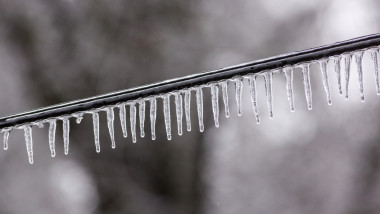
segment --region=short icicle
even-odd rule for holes
[[[364,93],[363,78],[362,63],[363,51],[360,51],[355,53],[355,57],[357,68],[358,76],[359,86],[359,90],[361,98],[361,101],[364,102],[365,100]]]
[[[204,131],[203,114],[203,95],[202,88],[198,86],[198,87],[195,88],[196,96],[196,100],[198,116],[199,126],[200,132],[202,132]]]
[[[336,56],[334,59],[334,69],[336,74],[338,86],[339,94],[341,95],[343,94],[342,90],[341,81],[341,56]]]
[[[137,103],[139,103],[139,117],[140,137],[143,138],[145,137],[144,124],[145,126],[145,108],[146,108],[145,104],[145,100],[141,100]]]
[[[218,102],[219,94],[219,89],[217,84],[212,84],[211,87],[211,92],[212,106],[214,121],[216,127],[218,128],[219,126],[219,100]]]
[[[380,95],[380,89],[379,72],[379,63],[378,59],[379,53],[379,49],[377,48],[373,50],[371,50],[371,55],[373,62],[374,67],[374,71],[376,86],[376,91],[377,95]]]
[[[114,132],[114,111],[113,107],[109,107],[106,109],[107,119],[107,124],[110,136],[111,142],[111,148],[115,149],[116,146]]]
[[[48,136],[49,140],[49,148],[51,153],[51,157],[55,157],[56,153],[55,148],[55,143],[56,127],[56,120],[50,120],[49,123],[49,132]]]
[[[125,139],[128,136],[127,131],[127,127],[126,123],[127,125],[126,116],[126,108],[125,104],[121,104],[118,106],[119,110],[119,114],[121,125],[123,136]]]
[[[3,138],[3,148],[4,150],[8,150],[8,143],[10,132],[10,130],[6,130],[4,133]]]
[[[82,113],[78,114],[73,115],[76,117],[76,123],[79,124],[80,124],[83,118],[84,114]]]
[[[323,82],[323,85],[326,93],[328,105],[330,105],[332,104],[329,83],[327,71],[327,66],[328,60],[326,59],[324,59],[319,62],[320,64],[321,73]]]
[[[32,131],[32,127],[29,125],[27,125],[23,127],[24,131],[24,135],[25,139],[27,152],[28,158],[30,164],[33,164],[34,160],[33,159],[33,146]]]
[[[63,125],[63,132],[64,148],[64,154],[67,155],[68,155],[69,151],[69,140],[70,126],[70,122],[68,117],[64,117],[63,119],[62,117]]]
[[[310,64],[306,64],[302,65],[303,81],[305,93],[308,109],[311,110],[312,108],[312,94],[310,80]]]
[[[257,125],[258,124],[260,124],[259,110],[258,109],[257,99],[256,82],[256,76],[252,75],[254,76],[249,76],[248,81],[250,89],[251,100],[252,102],[253,110],[255,117]]]
[[[150,118],[151,130],[151,134],[152,140],[155,140],[156,138],[155,126],[156,122],[157,103],[156,98],[149,98],[150,106]]]
[[[271,71],[267,71],[269,72],[264,73],[265,86],[265,90],[267,99],[268,110],[269,112],[269,116],[272,120],[273,116],[273,100],[272,85],[273,73]]]
[[[225,114],[227,118],[230,116],[228,101],[228,82],[226,81],[220,83],[222,90],[222,95],[225,108]]]
[[[180,137],[183,133],[182,127],[183,111],[183,105],[182,94],[181,96],[180,92],[175,92],[174,96],[175,96],[176,115],[177,123],[178,135],[180,135]]]
[[[242,78],[236,78],[234,79],[235,83],[235,93],[237,105],[238,116],[241,116],[242,114],[242,92],[243,82]]]
[[[93,125],[94,139],[96,151],[98,154],[100,151],[100,147],[99,130],[99,116],[98,112],[94,112],[93,114],[92,112]]]
[[[187,127],[187,131],[191,131],[191,120],[190,111],[191,95],[191,90],[189,89],[184,92],[184,96],[185,110],[185,114]]]
[[[131,134],[133,143],[136,143],[137,140],[136,135],[136,104],[135,102],[131,102],[129,105],[130,109],[130,118]]]
[[[290,111],[293,112],[295,111],[294,103],[293,86],[293,74],[294,70],[293,67],[288,67],[284,68],[284,71],[286,83],[287,95],[290,106]]]
[[[170,140],[171,140],[172,136],[171,135],[171,125],[170,108],[170,94],[166,94],[162,96],[163,101],[163,105],[164,117],[166,131],[167,135],[167,139]]]
[[[350,67],[352,55],[351,54],[347,54],[347,56],[346,54],[344,58],[345,68],[345,99],[348,100],[348,91],[349,87],[350,71]]]

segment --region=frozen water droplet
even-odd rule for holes
[[[374,67],[375,78],[376,84],[376,89],[377,95],[380,95],[380,89],[379,72],[379,62],[378,64],[379,49],[377,48],[373,50],[371,50],[371,56],[373,61]]]
[[[140,100],[139,103],[139,118],[140,130],[140,134],[141,138],[144,138],[145,134],[144,130],[145,116],[145,100]]]
[[[93,112],[95,113],[92,113],[93,124],[94,140],[97,154],[98,153],[100,152],[100,148],[99,131],[99,114],[97,112]]]
[[[130,121],[131,131],[132,139],[133,143],[136,143],[137,139],[136,138],[136,105],[135,107],[136,103],[134,102],[133,102],[129,104],[130,110]]]
[[[3,148],[4,150],[8,150],[8,142],[10,131],[8,130],[4,132],[3,139]]]
[[[228,101],[228,82],[226,81],[220,83],[222,90],[222,95],[225,108],[225,114],[227,118],[230,116]]]
[[[183,111],[183,107],[182,94],[181,96],[180,92],[177,92],[173,95],[175,96],[175,100],[176,112],[177,123],[178,135],[182,136],[182,125]]]
[[[150,105],[150,116],[151,130],[152,140],[155,140],[156,138],[155,126],[156,122],[157,103],[156,99],[155,98],[151,98],[149,99]]]
[[[312,108],[312,94],[310,80],[310,66],[309,64],[305,64],[303,65],[302,65],[303,81],[305,92],[308,109],[311,110]]]
[[[124,104],[122,104],[118,106],[119,110],[119,114],[121,125],[123,136],[125,138],[129,135],[127,134],[126,115],[126,108]]]
[[[241,116],[242,114],[242,91],[243,83],[242,78],[236,78],[234,79],[235,83],[235,91],[237,106],[238,116]]]
[[[70,123],[69,118],[65,117],[63,119],[62,117],[63,125],[63,131],[64,147],[64,154],[67,155],[68,155],[69,151],[69,137],[70,127]]]
[[[355,58],[357,66],[358,77],[359,85],[359,89],[361,97],[361,101],[363,102],[365,101],[364,94],[363,79],[362,62],[362,57],[364,52],[362,51],[355,53]]]
[[[111,142],[111,147],[114,149],[116,146],[114,134],[114,111],[112,107],[110,107],[106,109],[107,117],[107,124],[110,136]]]
[[[349,85],[350,73],[350,69],[351,59],[352,55],[350,54],[346,54],[344,58],[345,68],[345,97],[346,101],[348,98],[348,91]]]
[[[30,125],[27,125],[23,127],[24,131],[24,135],[25,139],[27,152],[28,158],[30,164],[33,164],[33,146],[32,133],[32,129]]]
[[[56,127],[56,120],[49,120],[49,132],[48,136],[49,140],[49,146],[52,158],[53,156],[54,158],[56,154],[55,147],[55,143]]]
[[[272,118],[273,118],[273,100],[272,85],[272,81],[273,73],[269,71],[264,74],[265,85],[265,89],[267,100],[268,109],[269,113],[269,117]]]
[[[258,125],[260,122],[259,112],[258,107],[257,100],[256,83],[256,76],[249,76],[248,81],[250,89],[251,99],[253,107],[253,111],[255,116],[256,122]]]
[[[328,104],[329,105],[331,105],[332,104],[330,91],[328,78],[327,69],[327,65],[328,61],[325,59],[318,62],[320,63],[320,67],[322,76],[323,84],[326,93]]]
[[[187,90],[184,92],[185,98],[184,96],[185,110],[186,121],[187,127],[187,131],[191,131],[191,120],[190,111],[191,95],[191,90]]]
[[[163,100],[163,104],[164,116],[165,126],[167,135],[167,139],[170,140],[171,140],[171,125],[170,108],[170,95],[168,94],[162,96]]]
[[[80,124],[83,118],[84,114],[82,113],[78,114],[73,115],[76,117],[76,123],[79,124]]]
[[[334,58],[334,67],[337,79],[339,94],[341,95],[343,94],[342,90],[341,81],[341,66],[340,64],[341,60],[341,56],[338,56]]]
[[[202,89],[201,87],[197,87],[195,88],[196,96],[196,100],[198,116],[199,126],[200,132],[202,132],[204,131],[203,116],[203,94]]]
[[[212,84],[211,87],[211,91],[212,107],[214,119],[215,125],[217,127],[219,127],[219,106],[218,97],[219,97],[218,93],[219,89],[217,84]]]
[[[284,72],[286,81],[287,95],[290,106],[291,113],[295,111],[294,103],[293,86],[293,67],[286,67],[285,69],[284,67]]]

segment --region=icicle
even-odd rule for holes
[[[220,84],[222,88],[222,92],[223,100],[225,108],[225,114],[227,118],[230,116],[228,101],[228,82],[226,81],[222,82]]]
[[[182,127],[183,109],[183,105],[182,96],[179,91],[174,94],[175,95],[175,99],[176,113],[177,123],[178,135],[180,135],[181,136],[183,132]]]
[[[63,123],[63,131],[64,147],[64,154],[67,155],[68,155],[69,151],[69,137],[70,127],[70,123],[69,118],[65,117],[62,119]]]
[[[145,116],[145,100],[140,100],[139,103],[139,118],[140,130],[140,134],[141,138],[144,138],[145,134],[144,130]]]
[[[331,105],[332,104],[330,91],[328,78],[327,69],[327,65],[328,61],[325,59],[320,61],[320,66],[323,82],[324,88],[326,93],[328,104],[329,105]]]
[[[110,136],[111,142],[111,144],[112,142],[111,147],[114,149],[116,146],[114,134],[114,112],[113,107],[110,107],[106,109],[107,117],[107,124]]]
[[[218,97],[219,97],[218,93],[219,89],[217,84],[213,84],[211,85],[211,89],[212,107],[213,113],[215,125],[218,129],[219,125],[219,108]]]
[[[8,130],[4,132],[3,141],[3,148],[4,150],[8,150],[8,142],[10,131]]]
[[[362,51],[355,53],[355,58],[357,66],[358,77],[359,85],[359,89],[361,97],[361,101],[363,102],[365,101],[364,94],[363,80],[362,63],[362,57],[364,52]]]
[[[191,120],[190,111],[191,95],[191,90],[187,90],[183,93],[185,94],[184,100],[185,99],[184,101],[185,105],[185,112],[187,128],[187,131],[191,131]]]
[[[76,117],[76,123],[79,124],[80,124],[83,118],[84,114],[82,113],[78,114],[75,114],[74,117]]]
[[[124,139],[125,138],[129,135],[127,133],[126,116],[126,108],[124,104],[121,104],[118,106],[119,110],[119,115],[122,129],[123,135]]]
[[[55,147],[55,143],[56,127],[56,120],[50,120],[49,123],[49,132],[48,136],[49,140],[49,146],[52,158],[53,156],[54,158],[56,154]]]
[[[30,165],[31,164],[33,164],[33,146],[32,133],[32,129],[30,125],[28,125],[23,127],[24,131],[24,135],[25,139],[27,152]]]
[[[286,67],[284,70],[286,82],[287,94],[288,99],[290,106],[291,113],[295,111],[294,103],[293,86],[293,67]]]
[[[260,122],[259,112],[257,102],[256,84],[256,76],[249,76],[248,81],[250,89],[251,99],[253,107],[253,111],[256,119],[256,123],[259,124]]]
[[[155,140],[156,138],[155,126],[156,122],[156,115],[157,107],[157,103],[155,98],[151,98],[149,99],[150,105],[150,116],[151,130],[152,140]]]
[[[303,66],[302,64],[303,81],[305,92],[308,109],[311,110],[312,108],[312,94],[310,80],[310,64],[304,64]]]
[[[93,124],[94,140],[97,154],[98,153],[100,152],[100,148],[99,131],[99,114],[97,112],[93,112],[95,113],[92,113]]]
[[[348,90],[350,74],[350,69],[351,59],[352,55],[351,54],[347,54],[347,56],[346,54],[344,58],[345,66],[345,92],[346,92],[345,97],[346,101],[348,98]]]
[[[201,87],[197,87],[195,88],[196,94],[196,98],[197,110],[198,114],[199,126],[200,132],[202,132],[204,131],[203,116],[203,94],[202,89]]]
[[[273,101],[272,84],[272,80],[273,74],[270,70],[269,72],[264,73],[265,86],[265,90],[267,99],[268,110],[269,112],[269,116],[272,120],[273,116]]]
[[[380,89],[379,72],[379,65],[378,60],[379,50],[377,47],[376,49],[371,51],[371,55],[374,65],[374,69],[376,85],[376,89],[377,95],[380,95]]]
[[[236,78],[234,79],[235,83],[235,91],[237,106],[238,116],[241,116],[242,114],[242,89],[243,85],[242,78]]]
[[[341,68],[340,64],[341,60],[341,56],[338,56],[334,58],[334,67],[337,79],[339,94],[341,95],[343,94],[342,90],[341,81]]]
[[[170,140],[171,140],[171,125],[170,108],[170,95],[168,94],[166,94],[162,96],[163,100],[163,104],[164,118],[166,131],[167,135],[167,139]]]
[[[137,103],[133,102],[129,104],[130,110],[130,121],[131,131],[132,139],[133,143],[136,143],[137,139],[136,138],[136,108],[135,104]]]
[[[36,123],[37,127],[42,128],[44,128],[44,125],[42,121],[40,121]]]

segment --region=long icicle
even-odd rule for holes
[[[111,148],[114,149],[116,148],[116,146],[114,132],[114,111],[113,107],[109,107],[106,109],[107,119],[107,124],[110,136],[111,142]]]
[[[164,117],[166,132],[168,141],[169,140],[171,140],[171,125],[170,108],[170,94],[166,94],[162,96],[163,100],[163,105]]]
[[[211,87],[211,91],[212,107],[214,119],[215,126],[218,128],[219,126],[219,104],[218,97],[219,97],[218,93],[219,89],[217,84],[212,84]]]
[[[150,106],[150,116],[151,132],[151,136],[152,140],[155,140],[156,138],[156,133],[155,128],[156,120],[157,104],[156,98],[149,98]]]
[[[202,89],[201,87],[197,87],[195,88],[196,94],[196,100],[198,116],[199,126],[200,132],[202,132],[204,131],[203,114],[203,94]]]
[[[53,156],[54,158],[56,154],[55,147],[55,143],[56,127],[56,120],[50,120],[49,123],[49,132],[48,136],[49,140],[49,146],[52,158]]]
[[[302,65],[303,81],[305,92],[306,99],[308,108],[310,111],[312,108],[312,94],[310,80],[310,64],[305,64],[303,65]]]
[[[128,136],[127,131],[127,127],[126,122],[127,124],[126,117],[126,108],[125,104],[121,104],[118,106],[119,110],[119,114],[123,136],[125,139]]]
[[[175,92],[174,96],[175,96],[176,115],[177,123],[178,135],[180,135],[181,136],[183,132],[182,127],[183,111],[183,107],[182,94],[181,96],[180,92]]]
[[[235,83],[235,93],[237,105],[238,116],[241,116],[242,114],[242,91],[243,83],[242,78],[236,78],[234,79]]]
[[[253,111],[255,116],[256,122],[258,124],[260,124],[260,120],[258,107],[257,100],[256,83],[256,77],[254,74],[253,76],[249,76],[248,81],[250,89],[251,99],[253,107]]]
[[[136,104],[135,102],[131,102],[129,105],[130,109],[130,121],[131,131],[132,139],[133,143],[136,143],[137,140],[136,135]]]
[[[321,72],[323,83],[324,88],[326,93],[328,105],[331,105],[332,103],[330,90],[328,77],[327,70],[327,66],[328,60],[326,59],[324,59],[320,61],[320,66]]]
[[[377,95],[380,95],[380,89],[379,72],[379,63],[378,59],[379,53],[379,49],[377,48],[373,50],[371,50],[371,56],[373,61],[374,67],[374,71],[376,86],[376,91]]]
[[[64,154],[67,155],[68,155],[69,151],[69,139],[70,127],[70,123],[69,118],[65,117],[63,119],[62,117],[63,125],[63,132],[64,148]]]
[[[342,90],[341,77],[341,56],[337,56],[335,57],[334,58],[334,68],[336,75],[338,86],[339,94],[341,95],[343,94]]]
[[[349,87],[350,71],[350,67],[352,55],[351,54],[347,54],[347,56],[346,54],[344,58],[345,68],[345,94],[346,92],[345,97],[345,99],[348,100],[348,91]]]
[[[145,137],[144,124],[145,126],[145,100],[141,100],[137,103],[139,103],[139,116],[140,132],[140,137],[143,138]]]
[[[363,51],[360,51],[355,53],[355,58],[357,67],[358,77],[359,85],[359,89],[362,103],[363,102],[365,101],[364,93],[363,78],[362,63]]]
[[[191,90],[189,89],[190,90],[185,90],[184,94],[185,112],[186,121],[187,127],[187,131],[191,131],[191,119],[190,112],[191,96]]]
[[[272,120],[273,116],[273,100],[272,85],[273,73],[271,71],[267,71],[269,72],[264,73],[265,86],[265,90],[267,99],[268,110],[269,112],[269,116]]]
[[[222,90],[222,95],[225,108],[225,114],[227,118],[230,116],[229,106],[228,101],[228,82],[226,81],[224,81],[220,83]]]
[[[33,146],[32,131],[32,127],[29,125],[27,125],[23,127],[24,131],[24,135],[25,139],[27,152],[28,156],[29,163],[32,164],[33,164],[34,160],[33,159]]]
[[[100,151],[100,147],[99,130],[99,114],[96,112],[95,112],[92,114],[93,124],[94,139],[96,151],[98,154]]]
[[[4,132],[3,139],[3,148],[4,150],[8,150],[8,143],[10,132],[10,130],[8,130]]]
[[[294,70],[293,67],[288,67],[284,68],[284,71],[286,83],[287,95],[290,107],[290,111],[293,112],[295,111],[294,102],[293,85],[293,74]]]

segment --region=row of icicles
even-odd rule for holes
[[[273,118],[272,91],[272,80],[273,72],[279,72],[285,75],[287,94],[290,106],[290,110],[294,113],[293,78],[293,72],[295,67],[300,67],[303,74],[303,81],[307,105],[308,109],[312,109],[312,94],[310,80],[310,64],[314,62],[308,62],[297,65],[285,67],[274,70],[259,73],[208,84],[156,96],[144,98],[115,105],[55,118],[51,118],[27,124],[20,125],[16,127],[2,129],[4,150],[8,150],[8,141],[9,135],[12,129],[23,129],[24,133],[29,163],[33,165],[33,151],[32,126],[36,125],[40,128],[44,127],[44,123],[49,123],[49,128],[48,137],[51,156],[55,158],[55,140],[57,120],[62,120],[63,126],[63,132],[64,152],[66,156],[69,152],[70,117],[76,118],[76,123],[80,123],[84,114],[91,114],[93,121],[94,136],[96,152],[100,152],[99,127],[99,111],[105,111],[107,115],[107,124],[112,144],[111,148],[116,148],[114,133],[114,109],[117,108],[119,112],[122,131],[125,138],[128,136],[126,114],[126,106],[129,106],[130,116],[130,133],[134,144],[137,140],[136,133],[136,125],[137,107],[138,105],[139,116],[140,136],[144,137],[145,110],[146,102],[149,102],[151,133],[152,140],[156,140],[156,133],[155,128],[156,124],[157,98],[163,99],[163,108],[165,127],[168,140],[171,140],[172,136],[170,112],[170,97],[174,95],[178,134],[182,136],[183,104],[184,104],[187,131],[191,131],[190,110],[190,104],[192,91],[195,91],[196,102],[200,132],[204,132],[203,115],[203,93],[202,88],[207,87],[211,89],[212,108],[215,126],[219,128],[219,89],[221,89],[225,112],[226,117],[229,117],[228,95],[227,90],[229,82],[234,82],[235,86],[238,116],[242,115],[242,99],[243,79],[248,80],[255,119],[258,124],[260,123],[259,111],[257,103],[256,80],[258,76],[263,76],[265,83],[265,90],[270,118]],[[344,63],[345,93],[345,98],[348,99],[348,88],[350,76],[350,71],[351,61],[354,56],[356,62],[361,100],[364,101],[363,79],[362,64],[363,53],[369,51],[371,55],[375,72],[376,90],[377,94],[380,95],[380,86],[378,74],[378,66],[379,48],[373,48],[371,49],[363,50],[352,53],[348,53],[326,59],[322,59],[317,61],[319,63],[328,104],[332,105],[327,69],[327,65],[330,59],[333,61],[337,80],[339,92],[342,96],[343,92],[341,81],[341,64],[342,58]]]

